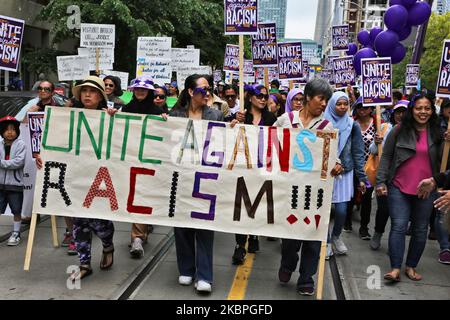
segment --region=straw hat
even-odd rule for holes
[[[87,86],[92,87],[100,91],[106,102],[108,101],[108,98],[105,92],[105,86],[103,80],[96,76],[89,76],[83,80],[80,84],[74,87],[73,86],[72,92],[75,98],[79,101],[81,101],[81,89],[83,86]]]

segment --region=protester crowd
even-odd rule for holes
[[[382,113],[381,126],[377,125],[374,107],[364,106],[358,92],[351,87],[333,92],[332,88],[325,79],[317,78],[310,81],[302,88],[285,88],[275,79],[268,88],[263,85],[245,85],[245,101],[239,101],[239,87],[235,84],[215,83],[210,75],[195,75],[187,77],[183,90],[179,93],[176,81],[160,87],[150,79],[143,77],[132,80],[127,89],[133,92],[132,100],[127,104],[119,98],[123,92],[119,77],[108,76],[103,79],[91,75],[72,88],[73,97],[66,102],[64,107],[104,110],[111,116],[118,112],[160,115],[164,118],[177,117],[230,122],[231,126],[241,123],[249,125],[322,130],[338,129],[338,156],[330,171],[334,181],[332,200],[334,217],[329,229],[327,256],[351,254],[341,237],[341,232],[352,232],[352,214],[359,211],[360,218],[359,237],[368,242],[368,248],[378,251],[390,217],[389,244],[390,270],[383,277],[388,281],[399,282],[402,268],[409,279],[417,281],[422,279],[419,264],[427,239],[439,241],[440,250],[436,255],[439,263],[450,264],[449,234],[444,219],[450,206],[450,171],[440,172],[445,141],[450,141],[447,128],[450,111],[450,99],[436,101],[432,92],[420,92],[407,96],[395,91],[392,105],[385,108]],[[21,210],[25,146],[19,135],[19,121],[12,117],[0,118],[0,132],[3,139],[0,149],[0,176],[6,177],[0,184],[0,212],[4,212],[8,203],[14,216],[13,233],[6,244],[13,246],[20,244]],[[199,292],[212,292],[214,231],[176,227],[175,242],[180,286],[194,283]],[[67,228],[62,244],[68,247],[67,254],[79,254],[80,271],[72,275],[73,279],[86,277],[92,273],[91,260],[92,232],[99,237],[103,246],[100,269],[109,269],[114,263],[114,222],[100,219],[65,218]],[[280,282],[288,283],[300,260],[297,290],[301,295],[313,295],[315,290],[314,276],[318,267],[321,243],[317,241],[305,241],[269,238],[273,241],[281,241],[281,261],[278,274]],[[230,262],[237,265],[244,263],[247,253],[255,253],[263,249],[257,236],[236,234],[234,251],[230,256]],[[130,233],[130,255],[134,258],[143,258],[145,244],[153,226],[133,224]],[[45,78],[36,86],[40,101],[28,111],[44,111],[46,105],[63,106],[60,101],[53,98],[54,85]],[[168,108],[167,97],[177,97],[177,102],[173,108]],[[405,262],[403,261],[407,234],[411,237]],[[372,216],[372,199],[376,195],[377,212]],[[40,169],[44,160],[36,153],[36,164]],[[371,215],[374,222],[373,236],[370,230]]]

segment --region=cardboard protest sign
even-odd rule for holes
[[[198,66],[200,63],[200,49],[192,49],[176,48],[172,48],[171,51],[171,62],[172,70],[175,71],[180,67],[193,66]]]
[[[22,20],[6,16],[0,15],[0,69],[17,72],[18,68],[20,57],[21,46],[23,37],[25,22]]]
[[[419,80],[420,76],[420,65],[418,64],[407,64],[406,66],[405,79],[405,87],[417,87],[418,85]]]
[[[58,80],[63,81],[82,80],[89,76],[89,56],[83,56],[73,55],[71,56],[57,56],[57,60]]]
[[[125,72],[116,71],[108,70],[104,70],[103,73],[104,76],[108,76],[109,75],[118,77],[121,81],[121,86],[123,90],[126,90],[127,87],[129,82],[129,73]]]
[[[179,91],[181,92],[184,88],[185,81],[188,76],[195,74],[208,74],[208,75],[212,74],[212,68],[209,66],[187,66],[182,68],[178,68],[177,73],[177,82]]]
[[[171,60],[172,56],[171,51],[171,47],[172,37],[138,37],[137,46],[137,59],[142,58],[152,59],[157,60]]]
[[[322,69],[320,75],[323,79],[327,80],[330,85],[334,85],[334,81],[333,70],[327,69]]]
[[[291,42],[289,43],[278,43],[278,63],[279,79],[299,80],[303,77],[302,56],[302,46],[301,42]]]
[[[278,80],[279,78],[278,67],[269,67],[268,70],[268,79],[270,83],[273,80]]]
[[[166,122],[160,116],[119,113],[110,118],[105,111],[68,108],[47,107],[41,152],[45,167],[37,173],[33,213],[91,218],[128,222],[205,229],[233,233],[262,235],[283,238],[326,241],[334,180],[330,173],[336,161],[337,147],[337,131],[308,130],[240,125],[232,129],[225,123],[170,117]]]
[[[348,37],[349,33],[349,25],[340,25],[336,26],[332,26],[332,50],[335,51],[344,51],[348,50],[349,41]]]
[[[436,92],[436,96],[446,98],[450,98],[450,40],[445,40],[444,42],[440,65],[437,85]]]
[[[340,57],[337,55],[328,55],[325,64],[325,68],[328,69],[332,70],[333,68],[333,61],[334,59]]]
[[[277,53],[276,24],[274,23],[258,23],[258,32],[256,35],[252,35],[252,57],[254,66],[262,67],[266,67],[277,66],[278,62]]]
[[[344,56],[346,57],[337,58],[333,59],[333,70],[334,80],[333,82],[338,90],[340,88],[345,88],[349,85],[354,86],[355,84],[355,71],[353,65],[353,56]]]
[[[160,85],[171,82],[172,73],[171,64],[171,60],[163,59],[158,60],[145,57],[139,57],[137,61],[136,70],[136,77],[147,76],[150,78],[156,83]]]
[[[107,24],[91,24],[81,23],[80,38],[80,47],[103,48],[115,48],[115,25]]]
[[[258,17],[257,0],[224,0],[224,11],[225,35],[251,35],[257,33]]]
[[[226,71],[235,72],[239,72],[239,45],[236,45],[228,44],[227,43],[225,52],[223,70]]]
[[[255,70],[253,67],[253,61],[251,60],[244,60],[244,83],[251,84],[255,83]]]
[[[213,73],[213,78],[215,83],[217,83],[221,81],[222,79],[222,71],[220,70],[214,70]]]
[[[306,84],[309,80],[309,64],[307,60],[303,60],[302,62],[303,68],[303,77],[300,79],[295,82],[297,82],[302,84]]]
[[[46,113],[42,112],[29,112],[27,113],[28,117],[28,125],[30,137],[31,151],[33,154],[36,153],[40,153],[41,137],[43,129],[44,114]]]
[[[114,57],[114,48],[100,48],[99,51],[99,63],[98,70],[104,70],[113,69]],[[78,56],[89,56],[89,70],[97,70],[96,65],[97,58],[96,53],[96,48],[78,48]]]
[[[260,85],[260,83],[264,83],[264,68],[254,67],[255,73],[256,83],[257,81]]]
[[[363,105],[367,106],[388,105],[392,105],[392,76],[391,57],[383,58],[371,58],[361,59],[361,70],[362,88],[361,93],[363,100]]]

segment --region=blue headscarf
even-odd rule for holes
[[[340,91],[336,91],[332,96],[329,101],[324,114],[325,119],[326,119],[332,123],[334,128],[339,130],[338,155],[340,155],[351,133],[354,120],[347,114],[341,117],[337,115],[336,110],[336,105],[339,99],[344,99],[349,101],[348,95]]]
[[[292,106],[291,108],[292,102],[292,101],[296,95],[300,93],[303,95],[304,95],[304,91],[301,89],[296,88],[291,90],[290,90],[287,96],[285,108],[285,112],[287,113],[292,111]]]

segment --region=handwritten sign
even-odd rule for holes
[[[242,234],[251,234],[294,239],[326,241],[330,214],[333,179],[330,173],[336,161],[337,147],[337,132],[280,128],[264,126],[238,125],[232,129],[228,123],[170,117],[166,122],[160,116],[119,113],[110,118],[105,111],[68,108],[47,107],[41,151],[44,166],[37,174],[33,213],[101,219],[127,222],[195,228]]]
[[[420,65],[418,64],[407,64],[406,66],[405,79],[405,87],[417,87],[418,85],[419,80],[420,76]]]
[[[278,43],[278,61],[279,79],[299,80],[303,77],[302,56],[302,46],[301,42],[291,42],[289,43]]]
[[[276,27],[276,23],[258,23],[258,32],[256,35],[252,35],[252,57],[254,66],[264,67],[277,66],[278,64],[277,50]]]
[[[347,87],[348,85],[355,86],[355,71],[353,65],[353,56],[344,56],[346,57],[337,58],[333,59],[333,66],[334,82],[336,89],[343,88]]]
[[[116,71],[108,70],[104,70],[103,73],[106,76],[110,75],[113,76],[119,77],[121,81],[121,85],[122,89],[126,89],[128,85],[129,77],[129,73],[125,72]]]
[[[137,46],[137,59],[142,58],[158,60],[169,60],[172,58],[171,51],[171,45],[172,37],[138,37]]]
[[[209,66],[187,66],[182,68],[178,68],[177,73],[177,81],[178,87],[180,91],[181,92],[184,88],[185,81],[188,76],[195,74],[207,75],[211,75],[212,73],[212,68]]]
[[[225,52],[223,70],[226,71],[235,72],[239,72],[239,45],[234,45],[228,44],[227,43]]]
[[[171,82],[172,73],[171,64],[171,60],[165,59],[160,59],[158,60],[145,57],[139,57],[137,61],[137,65],[136,72],[137,77],[146,76],[150,77],[154,82],[160,85]]]
[[[80,47],[103,48],[115,48],[115,25],[105,24],[91,24],[81,23],[80,42]]]
[[[392,76],[391,57],[386,58],[371,58],[361,59],[361,67],[362,91],[363,105],[367,106],[386,105],[392,105]]]
[[[335,51],[344,51],[348,50],[349,41],[348,37],[349,31],[349,25],[340,25],[336,26],[332,26],[332,49]]]
[[[257,0],[224,0],[224,11],[225,35],[251,35],[257,33],[258,15],[257,4]]]
[[[200,63],[200,49],[192,49],[176,48],[172,48],[171,51],[171,62],[172,70],[175,71],[180,67],[193,66],[198,66]]]
[[[98,70],[107,70],[113,68],[114,58],[114,48],[99,48],[99,65]],[[89,56],[89,70],[96,70],[96,48],[78,48],[78,56]]]
[[[71,56],[57,56],[57,65],[58,77],[59,81],[82,80],[89,76],[89,56],[84,56],[73,55]]]
[[[11,71],[17,71],[19,63],[20,57],[21,46],[23,37],[25,22],[22,20],[6,16],[0,15],[0,69]]]
[[[447,98],[450,98],[450,40],[445,40],[443,45],[443,49],[442,53],[437,85],[436,92],[436,96]]]

